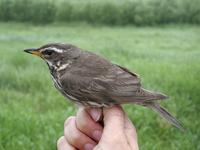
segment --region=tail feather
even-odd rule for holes
[[[145,99],[156,100],[161,100],[169,98],[168,97],[168,96],[162,93],[151,91],[147,90],[143,88],[141,88],[141,94],[147,98]]]
[[[150,105],[146,105],[151,108],[158,113],[170,123],[181,130],[184,131],[184,129],[181,123],[173,116],[165,109],[161,107],[158,103],[151,103]]]

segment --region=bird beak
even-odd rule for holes
[[[31,49],[26,49],[23,51],[31,54],[36,55],[40,57],[42,56],[41,51],[40,53],[39,49],[33,48],[29,48]]]

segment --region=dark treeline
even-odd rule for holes
[[[25,22],[40,23],[44,24],[54,22],[65,22],[84,21],[90,23],[98,24],[119,25],[133,24],[136,25],[154,25],[158,24],[179,23],[185,23],[200,24],[200,0],[148,0],[142,1],[138,0],[136,1],[120,2],[122,3],[111,1],[102,1],[90,2],[72,3],[72,1],[52,1],[44,0],[40,1],[26,0],[0,0],[0,21],[8,21]]]

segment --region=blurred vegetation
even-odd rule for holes
[[[0,0],[0,21],[10,21],[25,22],[40,23],[45,24],[53,22],[72,22],[81,21],[96,24],[121,25],[129,24],[140,25],[154,25],[158,24],[181,23],[185,23],[200,24],[200,0],[123,0],[125,1],[115,0],[108,1],[104,0],[86,0],[82,1],[74,0],[57,0],[59,1],[41,0],[36,1],[32,0]]]
[[[164,106],[181,121],[186,129],[184,133],[173,127],[151,110],[135,105],[128,105],[124,106],[126,111],[136,127],[138,134],[140,150],[200,150],[200,122],[199,117],[200,107],[200,103],[199,99],[200,95],[200,81],[199,77],[200,73],[200,43],[200,29],[198,26],[184,25],[171,25],[159,27],[132,27],[134,26],[119,27],[93,26],[85,24],[74,24],[37,25],[10,23],[0,23],[0,150],[56,150],[56,141],[63,133],[63,124],[65,119],[71,115],[75,115],[75,107],[60,94],[54,87],[46,64],[39,58],[26,54],[22,50],[26,48],[38,47],[44,44],[52,42],[68,42],[101,55],[115,63],[122,65],[139,74],[141,78],[143,86],[148,89],[162,92],[168,94],[170,99],[160,103]]]

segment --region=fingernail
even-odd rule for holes
[[[92,108],[91,107],[90,112],[91,116],[93,120],[97,122],[100,118],[101,116],[101,110],[100,109]]]
[[[102,131],[98,130],[95,130],[93,133],[93,138],[98,141],[100,140],[102,135]]]
[[[88,143],[84,145],[84,150],[93,150],[94,147],[95,146],[89,143]]]

